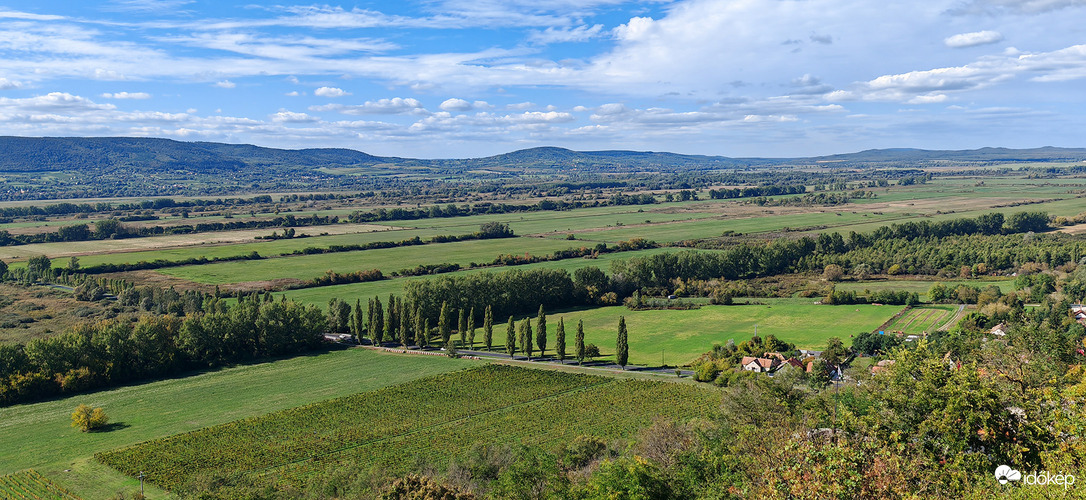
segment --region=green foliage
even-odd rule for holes
[[[506,353],[511,357],[515,356],[516,352],[516,333],[513,316],[510,316],[508,322],[506,332],[506,342],[505,340]]]
[[[629,357],[628,336],[626,324],[624,315],[619,317],[618,330],[616,342],[616,363],[624,368],[628,361]]]
[[[556,343],[555,347],[557,360],[564,361],[567,355],[566,350],[566,337],[564,323],[564,319],[560,317],[556,330]]]
[[[74,411],[71,416],[71,426],[78,429],[83,432],[87,432],[103,428],[108,422],[107,416],[102,408],[93,408],[84,404],[80,404]]]
[[[487,351],[492,351],[493,333],[493,314],[491,306],[487,305],[484,315],[484,342]]]
[[[575,336],[575,357],[580,365],[583,362],[587,355],[584,340],[584,335],[583,320],[578,320],[577,330]]]
[[[541,304],[537,316],[537,321],[535,329],[535,337],[536,347],[538,347],[540,357],[545,357],[545,350],[547,346],[547,332],[546,317],[543,306]]]

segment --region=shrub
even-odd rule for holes
[[[72,427],[79,428],[82,432],[86,432],[104,427],[108,422],[108,418],[102,408],[92,408],[84,404],[80,404],[72,414]]]

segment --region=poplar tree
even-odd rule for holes
[[[368,300],[368,307],[366,319],[366,333],[370,336],[372,341],[373,336],[373,332],[376,326],[374,318],[375,307],[374,300],[372,298]]]
[[[531,318],[527,317],[522,322],[520,326],[520,342],[523,346],[522,349],[526,354],[528,361],[531,361],[533,350]]]
[[[410,321],[409,313],[403,306],[402,302],[399,302],[397,307],[400,312],[399,318],[398,331],[399,340],[402,348],[407,349],[409,340],[408,331],[408,325]]]
[[[514,321],[513,316],[510,316],[508,322],[506,337],[506,352],[512,359],[515,355],[516,349],[516,343]]]
[[[616,345],[616,362],[624,369],[628,361],[628,355],[627,328],[624,316],[620,316],[618,327],[618,331]]]
[[[464,309],[460,307],[458,321],[457,325],[461,348],[465,345],[466,341],[467,331],[467,326],[466,313]]]
[[[492,350],[493,332],[493,317],[492,308],[489,304],[486,308],[484,315],[484,341],[487,351]]]
[[[431,332],[431,328],[430,319],[426,318],[424,322],[423,334],[421,338],[422,340],[422,347],[428,346],[428,344]]]
[[[413,324],[415,344],[420,350],[424,345],[424,339],[423,320],[421,312],[418,306],[416,306],[413,314],[414,324]]]
[[[372,328],[370,332],[372,341],[374,345],[379,345],[383,342],[384,322],[384,308],[378,296],[374,300],[374,311],[372,317]]]
[[[442,302],[437,323],[438,333],[442,340],[442,344],[447,343],[450,336],[448,321],[448,302]]]
[[[544,357],[547,344],[547,331],[546,318],[543,306],[541,303],[538,313],[535,339],[536,345],[539,349],[539,356]]]
[[[469,312],[467,321],[468,339],[470,349],[474,349],[474,342],[476,333],[475,320],[475,314],[474,307],[472,307]]]
[[[583,329],[583,320],[578,320],[577,330],[575,336],[575,356],[580,366],[582,364],[585,357],[584,330]]]
[[[394,342],[397,330],[396,320],[397,318],[397,314],[395,308],[396,303],[394,297],[390,296],[389,299],[387,312],[385,318],[382,338],[388,341]]]
[[[556,351],[556,357],[564,363],[564,359],[566,358],[566,344],[564,324],[564,319],[560,317],[556,330],[556,343],[555,347]]]
[[[360,343],[363,335],[363,314],[360,303],[360,299],[356,299],[356,303],[354,309],[352,321],[352,333],[358,343]]]

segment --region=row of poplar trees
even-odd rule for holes
[[[363,312],[361,300],[357,300],[353,306],[339,299],[332,299],[329,303],[328,319],[330,330],[340,333],[352,333],[357,340],[367,336],[374,345],[397,344],[404,348],[444,347],[449,353],[455,353],[456,344],[453,340],[454,331],[459,335],[459,347],[475,348],[477,328],[475,323],[476,309],[459,309],[457,323],[451,324],[452,316],[447,302],[443,302],[439,313],[435,332],[430,318],[424,317],[419,307],[391,294],[385,303],[379,298],[369,299],[367,311]],[[543,358],[548,347],[547,317],[541,304],[533,327],[531,317],[526,317],[517,324],[513,316],[509,316],[506,330],[505,351],[511,358],[522,352],[529,361],[536,352]],[[555,333],[554,357],[561,361],[574,358],[580,362],[599,354],[585,345],[583,321],[578,321],[574,342],[573,358],[568,357],[564,320],[560,318]],[[616,363],[624,368],[628,361],[627,329],[624,317],[620,317],[616,342]],[[483,347],[488,351],[494,350],[494,320],[492,308],[489,304],[483,314]]]

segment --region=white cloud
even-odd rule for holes
[[[329,87],[326,86],[317,88],[314,92],[315,96],[334,98],[352,95],[350,92],[347,92],[342,89],[334,87]]]
[[[360,105],[353,105],[331,104],[310,107],[310,111],[333,111],[350,115],[379,114],[429,114],[418,99],[397,97],[389,99],[381,99],[374,101],[367,101]]]
[[[997,43],[1004,39],[1003,35],[997,31],[986,30],[977,32],[965,33],[954,35],[945,39],[944,42],[947,47],[954,48],[964,48],[982,45]]]
[[[600,36],[603,29],[603,24],[596,24],[592,26],[583,25],[573,28],[563,28],[549,27],[542,31],[536,31],[529,34],[528,39],[533,42],[541,44],[578,42],[584,42]]]
[[[193,3],[196,0],[112,0],[109,6],[105,7],[106,10],[151,13],[163,13],[175,11],[186,5]]]
[[[215,87],[223,88],[227,89],[231,89],[236,87],[235,83],[228,80],[223,80],[214,84]]]
[[[286,110],[280,110],[280,111],[270,116],[272,121],[278,123],[310,123],[318,121],[320,119],[304,113],[294,112]]]
[[[284,94],[284,95],[292,97],[296,97],[304,94],[298,92],[300,91],[291,91]]]
[[[460,111],[460,112],[472,110],[474,105],[470,102],[463,99],[455,98],[451,98],[446,100],[439,105],[440,109],[447,111]]]
[[[0,77],[0,90],[8,90],[20,88],[22,86],[19,82],[10,80],[6,78]]]
[[[1039,14],[1069,8],[1086,6],[1086,0],[970,0],[951,9],[950,12],[956,14],[972,14],[995,15],[1003,13],[1026,14]]]
[[[141,92],[124,92],[108,93],[102,93],[101,97],[109,99],[131,99],[140,100],[152,98],[149,93]]]
[[[64,20],[65,16],[53,15],[43,15],[24,12],[4,10],[0,10],[0,19],[18,19],[42,21],[51,21]]]
[[[536,106],[536,104],[531,102],[522,102],[516,103],[506,105],[505,108],[509,110],[524,110],[529,109]]]

